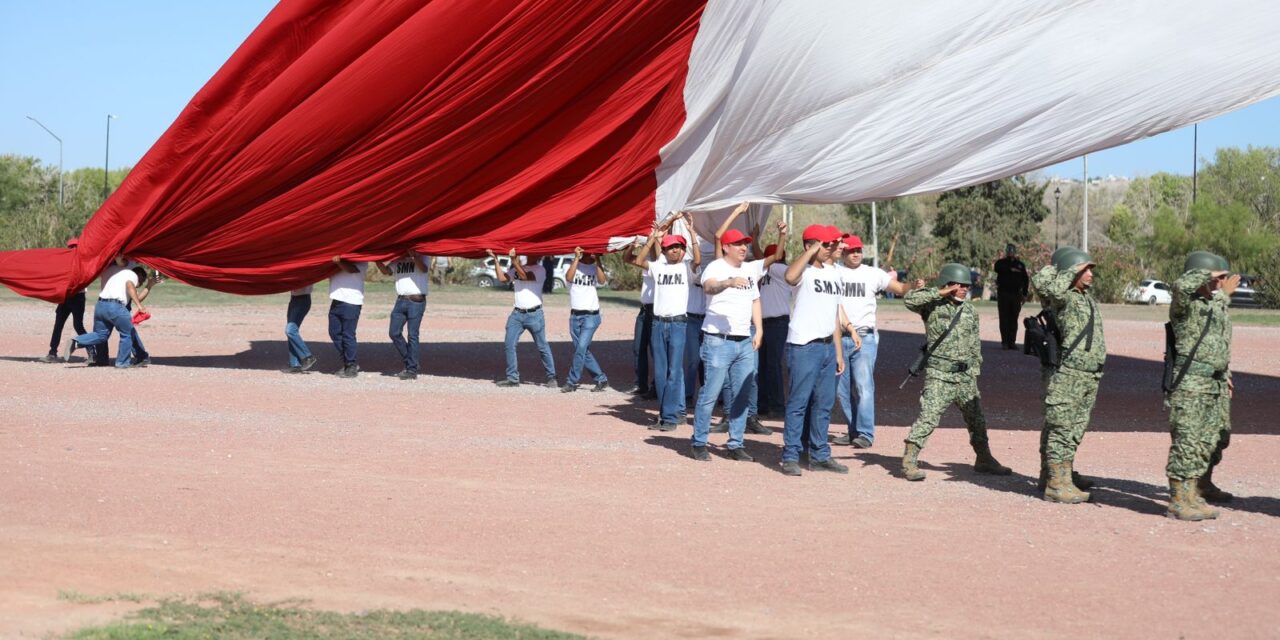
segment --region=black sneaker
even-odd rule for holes
[[[358,365],[347,365],[335,373],[336,376],[340,378],[355,378],[358,374]]]
[[[395,377],[401,380],[415,380],[418,376],[417,372],[405,370],[401,372]]]
[[[751,462],[755,459],[742,448],[738,448],[736,449],[730,449],[728,455],[732,459],[736,461]]]
[[[549,376],[545,379],[544,386],[550,388],[559,388],[559,383],[555,376]]]
[[[508,379],[504,379],[495,382],[496,386],[501,387],[515,387],[519,386],[520,382],[518,380]]]
[[[290,374],[299,374],[303,373],[302,367],[287,367],[279,370],[283,373]]]
[[[772,430],[762,424],[758,417],[759,416],[748,416],[746,423],[746,432],[754,434],[765,435],[772,435]]]
[[[781,469],[783,474],[789,476],[801,476],[802,474],[801,468],[798,462],[799,461],[785,460],[781,462]]]
[[[313,356],[308,356],[303,359],[300,365],[301,371],[308,371],[317,363],[317,358]]]
[[[149,356],[141,359],[131,359],[131,365],[133,366],[145,368],[151,363]]]
[[[831,444],[838,445],[849,445],[853,442],[848,434],[847,434],[837,436],[832,439]]]
[[[38,361],[42,363],[60,363],[64,361],[64,360],[54,353],[50,353],[39,359]]]
[[[569,384],[567,383],[559,387],[562,393],[567,393],[574,392],[578,389],[578,385],[574,384]]]
[[[729,432],[728,418],[724,418],[719,422],[709,428],[709,433],[720,434]]]
[[[668,432],[675,431],[678,427],[678,425],[672,423],[668,423],[658,422],[658,423],[649,427],[648,429],[663,432]]]
[[[848,467],[831,459],[821,461],[809,460],[809,471],[826,471],[841,474],[848,474]]]
[[[602,381],[597,381],[592,388],[590,392],[601,392],[606,391],[609,389],[607,379]]]
[[[861,449],[866,449],[871,447],[872,443],[869,439],[861,435],[853,440],[852,445],[854,448]]]
[[[638,384],[634,384],[623,392],[632,395],[646,395],[648,391],[647,387],[644,387]]]
[[[706,446],[691,446],[690,450],[690,454],[693,459],[699,461],[710,461],[711,459]]]

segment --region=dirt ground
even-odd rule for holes
[[[1105,325],[1111,356],[1092,428],[1079,453],[1078,469],[1100,482],[1093,504],[1066,507],[1041,501],[1033,488],[1040,414],[1037,365],[1027,355],[999,350],[996,322],[985,310],[982,388],[995,453],[1016,475],[1000,478],[974,475],[963,427],[954,408],[924,451],[928,480],[911,484],[894,474],[921,383],[896,388],[920,337],[919,321],[898,309],[881,313],[878,438],[872,450],[835,449],[851,474],[780,475],[781,421],[771,436],[747,436],[757,463],[695,462],[685,455],[690,427],[665,435],[645,429],[654,407],[617,391],[634,381],[629,358],[634,307],[608,304],[596,346],[615,391],[565,394],[534,385],[498,390],[506,300],[496,292],[487,304],[430,302],[424,329],[425,376],[407,383],[385,375],[401,368],[385,334],[387,299],[371,299],[360,327],[362,374],[355,380],[336,379],[321,295],[302,332],[320,358],[319,373],[284,376],[283,305],[157,307],[143,331],[154,365],[130,371],[34,363],[46,347],[53,306],[6,296],[0,308],[0,637],[39,637],[118,617],[135,605],[70,603],[58,593],[172,595],[236,589],[260,600],[306,598],[318,607],[349,611],[376,608],[456,609],[505,615],[568,631],[615,638],[742,638],[955,637],[1272,638],[1280,636],[1280,439],[1276,419],[1280,328],[1236,327],[1234,436],[1216,480],[1238,498],[1215,522],[1183,523],[1165,518],[1167,427],[1158,392],[1161,327],[1153,321],[1109,320]],[[568,369],[567,302],[558,295],[547,313],[561,381]],[[519,351],[525,380],[542,379],[527,337]]]

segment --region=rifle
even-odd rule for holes
[[[921,345],[920,352],[907,369],[908,375],[899,386],[899,390],[903,388],[913,378],[917,377],[927,364],[929,358],[941,343],[946,339],[957,324],[963,311],[963,307],[957,310],[948,326],[938,337],[932,344]]]

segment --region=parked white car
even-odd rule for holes
[[[1164,304],[1171,304],[1172,298],[1168,284],[1162,281],[1154,280],[1142,280],[1137,287],[1130,287],[1126,293],[1125,300],[1135,303],[1144,303],[1149,305]]]

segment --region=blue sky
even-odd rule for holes
[[[25,116],[33,116],[63,139],[65,168],[103,166],[108,113],[119,117],[111,123],[111,167],[135,164],[194,95],[274,6],[275,0],[0,0],[0,137],[0,152],[34,156],[56,166],[58,143]],[[1192,131],[1189,127],[1089,156],[1090,175],[1147,175],[1159,171],[1190,174],[1192,165]],[[1199,154],[1210,159],[1218,146],[1280,146],[1280,97],[1199,124]],[[1047,175],[1080,176],[1080,159],[1043,169]]]

